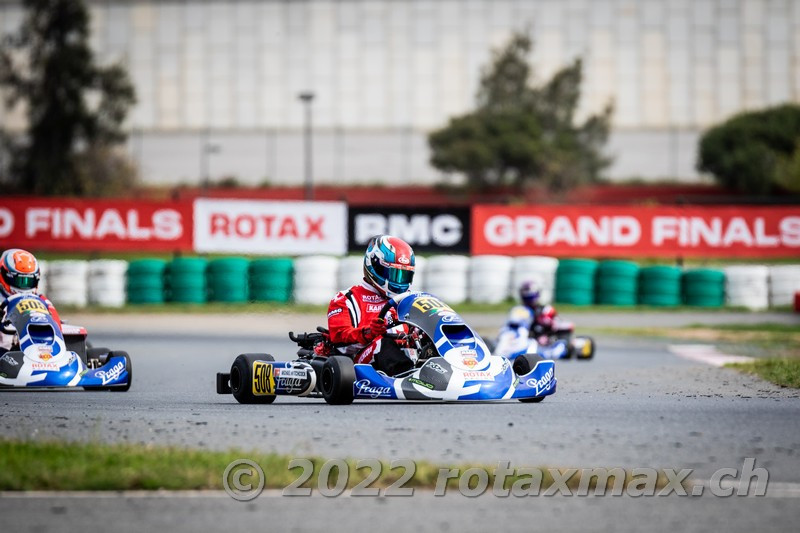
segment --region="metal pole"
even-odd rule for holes
[[[206,128],[202,138],[201,151],[201,176],[204,195],[207,194],[210,184],[209,159],[210,128]]]
[[[305,199],[309,201],[313,200],[314,193],[313,190],[313,172],[312,149],[312,109],[311,105],[314,95],[311,91],[298,94],[299,99],[304,102],[305,110],[304,152],[305,168]]]

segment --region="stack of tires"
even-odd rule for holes
[[[685,271],[682,278],[683,288],[683,300],[686,305],[702,307],[719,307],[723,305],[725,301],[725,273],[719,270],[707,269],[696,269]]]
[[[634,262],[613,260],[600,262],[597,270],[596,287],[596,303],[601,304],[627,306],[636,305],[638,300],[638,284],[639,266]]]
[[[47,284],[48,262],[44,260],[38,260],[39,267],[40,271],[40,279],[38,285],[38,289],[40,294],[47,294]]]
[[[207,302],[207,290],[206,277],[207,259],[195,257],[176,257],[168,265],[166,271],[166,284],[168,300],[173,302],[201,304]]]
[[[511,257],[498,255],[480,255],[469,258],[469,300],[473,302],[494,304],[505,301],[508,297],[512,269],[514,261]]]
[[[556,274],[559,263],[558,259],[552,257],[540,256],[521,256],[514,259],[511,277],[510,295],[515,299],[520,286],[525,282],[535,282],[540,289],[540,302],[544,304],[549,304],[553,302],[556,283]]]
[[[313,255],[297,258],[294,263],[294,299],[296,303],[319,305],[327,304],[336,292],[341,290],[337,285],[338,281],[337,277],[339,259],[335,257],[318,255]]]
[[[725,267],[726,287],[726,301],[729,306],[743,307],[753,310],[766,309],[769,305],[769,270],[767,266],[751,265],[737,265]]]
[[[427,259],[424,268],[425,275],[424,283],[425,291],[437,296],[447,303],[452,305],[462,303],[467,300],[469,283],[468,274],[470,260],[467,256],[457,255],[441,255]]]
[[[129,262],[127,273],[126,289],[129,303],[138,304],[162,304],[165,300],[165,273],[167,262],[161,259],[142,259]]]
[[[337,285],[337,290],[344,290],[350,287],[361,283],[363,276],[364,255],[358,256],[346,256],[340,259],[338,264]]]
[[[682,305],[682,270],[678,267],[662,265],[644,267],[640,269],[639,278],[639,304],[668,307]]]
[[[427,259],[416,254],[415,259],[415,271],[414,276],[410,290],[417,291],[422,291],[426,290],[426,271]]]
[[[292,260],[288,258],[263,258],[250,261],[249,270],[250,298],[252,301],[287,302],[291,299],[293,274],[294,269]]]
[[[800,292],[800,265],[780,265],[770,267],[770,304],[777,307],[782,306],[792,306],[795,300],[795,294]]]
[[[241,257],[227,257],[210,260],[206,271],[206,276],[208,287],[209,300],[217,302],[238,303],[248,302],[249,296],[249,259]]]
[[[88,287],[87,295],[89,304],[117,308],[124,306],[126,301],[126,274],[129,264],[123,260],[95,260],[88,263]]]
[[[564,259],[559,262],[556,274],[556,290],[555,294],[556,302],[578,305],[590,305],[594,303],[595,289],[595,276],[598,265],[597,261],[585,259]]]
[[[87,287],[88,261],[82,260],[56,260],[48,263],[47,283],[48,297],[56,307],[65,306],[85,307],[88,302]]]

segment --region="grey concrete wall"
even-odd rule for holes
[[[211,177],[233,175],[245,182],[301,183],[302,179],[302,141],[303,107],[296,94],[308,90],[314,91],[315,177],[319,182],[436,181],[440,175],[428,165],[425,133],[473,107],[480,68],[490,62],[490,48],[502,45],[513,31],[529,27],[536,43],[530,58],[541,82],[576,57],[584,58],[585,80],[579,115],[586,117],[612,99],[615,103],[614,132],[608,151],[616,155],[611,177],[698,180],[694,167],[696,140],[702,129],[738,111],[800,99],[800,0],[292,0],[91,1],[93,46],[103,61],[120,61],[130,69],[140,99],[130,118],[131,151],[149,182],[197,181],[202,178],[204,141],[208,135],[219,150],[207,157]],[[0,2],[0,30],[7,31],[20,23],[18,2]],[[0,108],[0,120],[9,125],[20,124],[21,114]]]

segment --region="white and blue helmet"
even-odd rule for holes
[[[366,281],[386,297],[392,297],[402,293],[408,291],[413,279],[415,268],[415,255],[410,245],[401,239],[387,235],[379,235],[372,238],[369,243],[364,258],[364,277]]]

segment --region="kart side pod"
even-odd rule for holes
[[[277,395],[307,396],[315,389],[317,380],[316,373],[311,365],[303,362],[275,362],[273,357],[268,354],[249,353],[239,355],[235,360],[229,373],[216,373],[216,388],[218,394],[232,394],[239,403],[273,403]]]

